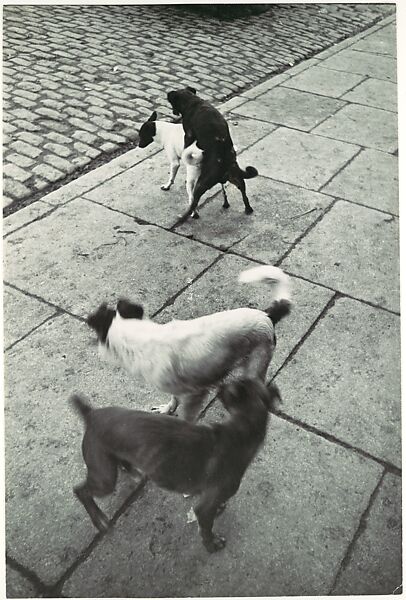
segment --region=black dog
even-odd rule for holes
[[[118,466],[123,465],[129,471],[145,475],[162,488],[177,492],[199,495],[199,503],[194,507],[204,545],[211,552],[222,549],[226,540],[212,532],[214,519],[226,501],[237,492],[243,475],[264,441],[267,429],[268,411],[273,410],[280,400],[279,390],[273,382],[268,389],[260,380],[244,379],[225,385],[220,389],[219,396],[230,416],[224,423],[209,425],[196,425],[165,415],[155,415],[140,411],[116,407],[93,409],[87,402],[77,395],[72,396],[73,403],[87,423],[82,445],[83,455],[88,471],[86,482],[74,489],[75,493],[86,509],[94,525],[101,531],[105,531],[109,524],[108,519],[94,501],[94,496],[101,497],[113,493],[116,483]]]
[[[227,122],[218,110],[209,103],[198,97],[194,88],[188,87],[184,89],[168,92],[167,97],[175,115],[182,115],[185,137],[184,148],[197,141],[197,145],[203,152],[203,159],[201,165],[201,173],[193,191],[193,201],[188,210],[176,223],[174,227],[184,222],[195,210],[202,195],[217,183],[223,184],[228,181],[236,186],[242,194],[246,214],[251,214],[253,210],[247,197],[244,179],[252,178],[258,175],[257,169],[250,166],[244,172],[239,166],[236,159],[236,154],[230,134]]]

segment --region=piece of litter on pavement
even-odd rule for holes
[[[197,521],[197,518],[194,511],[193,507],[191,507],[187,514],[187,522],[188,524]]]

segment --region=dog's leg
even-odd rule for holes
[[[239,483],[226,488],[216,489],[211,488],[202,493],[198,504],[194,509],[199,525],[199,532],[202,538],[203,543],[209,552],[215,552],[225,547],[226,539],[212,532],[214,520],[217,515],[221,512],[221,507],[223,507],[228,499],[235,494],[239,487]]]
[[[171,400],[166,404],[161,405],[157,407],[152,407],[151,410],[153,412],[157,412],[163,414],[169,414],[169,415],[173,414],[176,410],[178,406],[179,402],[176,396],[172,396]]]
[[[108,529],[109,525],[109,521],[107,517],[96,504],[93,497],[93,491],[91,492],[88,487],[87,482],[81,485],[74,488],[74,491],[77,497],[84,506],[92,521],[95,526],[99,531],[104,532]]]
[[[193,423],[196,421],[203,406],[203,402],[207,395],[207,391],[203,391],[194,393],[182,395],[181,400],[179,406],[179,416],[188,422]]]
[[[81,485],[74,488],[74,492],[87,511],[93,523],[98,530],[102,532],[106,531],[109,525],[109,521],[107,517],[101,510],[94,501],[94,497],[102,497],[111,494],[114,490],[117,479],[117,463],[115,459],[106,452],[102,444],[92,431],[87,430],[84,436],[82,444],[83,457],[87,467],[88,472],[86,481]]]
[[[225,209],[228,209],[230,206],[226,193],[225,188],[223,184],[221,184],[222,191],[223,195],[223,199],[224,199],[222,207]]]
[[[172,161],[170,167],[170,174],[168,182],[164,185],[161,185],[161,189],[167,191],[168,191],[174,182],[180,165],[180,161]]]
[[[193,199],[191,203],[187,212],[180,216],[178,220],[172,227],[173,228],[178,226],[187,220],[187,219],[193,212],[197,210],[198,204],[200,199],[207,190],[211,189],[215,184],[219,182],[219,177],[217,173],[208,173],[210,174],[201,175],[198,180],[193,191]]]
[[[193,201],[193,194],[200,170],[198,174],[196,167],[191,165],[187,165],[187,170],[186,187],[189,203],[189,207]],[[199,215],[196,210],[191,214],[192,218],[198,219]]]
[[[229,173],[228,180],[238,188],[241,192],[245,208],[245,214],[250,214],[254,212],[249,202],[248,198],[246,194],[246,187],[244,179],[239,171],[238,165],[231,168]]]
[[[254,379],[259,378],[265,382],[267,371],[272,358],[275,346],[270,344],[268,345],[259,345],[252,350],[244,365],[244,376],[250,379]]]

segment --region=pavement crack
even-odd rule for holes
[[[48,587],[39,577],[33,570],[21,564],[6,552],[6,563],[12,570],[16,571],[31,583],[34,587],[37,592],[42,596],[46,595],[48,592]]]
[[[371,495],[367,506],[362,514],[356,531],[343,557],[328,595],[332,595],[341,575],[348,565],[353,554],[357,542],[359,538],[366,529],[368,518],[373,504],[377,496],[383,481],[386,471],[384,470],[380,477],[380,478]]]
[[[281,264],[289,255],[296,247],[313,229],[324,217],[333,207],[338,200],[334,199],[324,210],[322,209],[320,214],[316,218],[295,240],[292,244],[282,255],[274,264],[279,267]],[[296,218],[297,218],[303,215],[297,215]],[[316,208],[312,210],[318,210]]]
[[[321,320],[325,317],[328,312],[335,304],[338,299],[342,297],[342,293],[341,295],[340,292],[335,292],[333,296],[329,300],[316,318],[302,337],[297,343],[291,351],[288,356],[273,376],[271,380],[275,379],[282,370],[284,368],[288,365],[297,353],[304,343],[312,333]]]
[[[209,270],[219,262],[225,255],[225,253],[217,256],[212,263],[206,267],[196,276],[193,279],[187,280],[187,283],[175,293],[156,311],[152,314],[151,318],[153,319],[167,308],[173,305],[176,300],[179,296],[203,276]]]

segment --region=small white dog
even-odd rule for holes
[[[144,124],[141,127],[139,133],[139,147],[144,148],[154,142],[158,143],[165,151],[170,163],[170,172],[169,179],[166,184],[161,185],[162,190],[168,191],[174,182],[180,165],[181,159],[186,167],[186,187],[188,198],[189,206],[193,199],[193,191],[201,172],[201,163],[203,159],[203,151],[197,146],[196,142],[184,149],[184,131],[182,123],[173,123],[157,120],[157,113],[155,110]],[[225,186],[221,185],[224,199],[223,208],[229,208],[229,205],[224,187]],[[196,210],[192,215],[193,218],[200,218]]]
[[[144,379],[155,387],[174,396],[161,412],[171,413],[175,411],[180,400],[184,418],[189,421],[195,420],[210,389],[218,387],[227,375],[242,367],[245,377],[264,380],[276,343],[274,325],[290,312],[291,305],[288,276],[279,268],[271,266],[260,266],[241,272],[239,282],[264,282],[276,285],[272,305],[265,311],[249,308],[228,310],[185,321],[174,320],[162,325],[143,318],[143,307],[124,300],[118,300],[116,311],[103,304],[87,318],[87,324],[97,332],[100,358],[120,365],[133,375],[142,375]]]

